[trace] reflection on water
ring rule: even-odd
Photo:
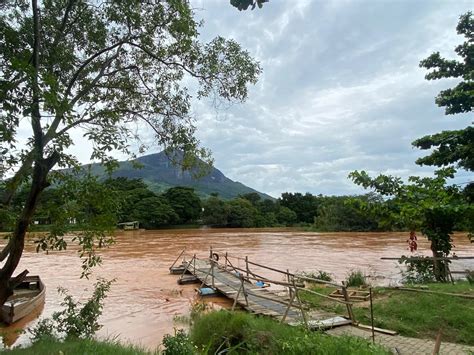
[[[386,284],[399,279],[399,270],[395,261],[382,261],[380,257],[396,257],[407,253],[407,233],[317,233],[286,230],[218,229],[193,230],[128,231],[117,235],[115,245],[101,252],[103,257],[103,265],[95,269],[91,280],[79,279],[81,270],[80,261],[74,249],[44,255],[35,253],[33,241],[30,240],[18,270],[26,268],[33,274],[40,274],[47,288],[46,301],[42,317],[47,317],[60,308],[61,299],[57,293],[58,285],[67,288],[74,297],[84,300],[91,294],[95,277],[116,279],[106,301],[103,315],[99,322],[105,326],[98,333],[100,337],[116,337],[120,340],[153,348],[159,345],[164,334],[173,333],[174,317],[188,314],[195,297],[194,285],[177,286],[177,276],[168,274],[168,268],[185,246],[188,253],[206,258],[211,245],[215,251],[229,252],[234,255],[247,256],[251,260],[278,268],[293,271],[307,271],[322,270],[330,272],[338,280],[343,280],[351,269],[360,269],[373,277],[373,283]],[[26,334],[18,334],[17,330],[34,325],[33,316],[3,330],[7,335],[4,339],[5,344],[23,344],[29,342]],[[459,256],[472,254],[474,248],[463,234],[454,237],[454,251]],[[420,238],[419,252],[430,255],[429,245],[425,238]],[[472,265],[471,260],[453,265],[453,269],[462,270]],[[217,299],[221,306],[228,307],[228,301]]]

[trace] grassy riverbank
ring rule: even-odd
[[[316,332],[309,332],[302,328],[289,326],[264,317],[258,317],[241,312],[218,311],[198,316],[191,328],[190,336],[180,333],[164,341],[166,350],[163,354],[172,355],[211,354],[226,350],[226,353],[233,354],[241,353],[254,354],[262,353],[267,354],[325,354],[329,355],[344,354],[390,354],[386,350],[362,339],[350,337],[332,337]],[[143,354],[158,354],[160,351],[148,352],[138,347],[130,346],[125,346],[115,342],[102,342],[91,340],[70,340],[63,343],[55,341],[41,341],[25,349],[16,349],[6,352],[13,355],[80,354],[109,354],[120,355]]]
[[[474,345],[474,299],[467,299],[453,296],[404,291],[386,288],[373,288],[374,300],[373,305],[375,326],[396,331],[402,335],[420,338],[435,339],[438,332],[441,327],[443,341]],[[337,313],[346,314],[345,306],[323,298],[303,292],[301,297],[314,308],[323,309]],[[428,290],[443,292],[474,295],[474,286],[466,282],[458,282],[454,285],[450,284],[427,284]],[[354,313],[358,322],[370,325],[370,312],[369,301],[354,304]],[[315,291],[325,294],[331,293],[334,289],[329,287],[312,286]]]
[[[139,347],[128,345],[123,345],[117,342],[111,341],[98,341],[86,339],[77,339],[64,342],[49,340],[45,340],[38,342],[27,348],[21,349],[19,348],[6,351],[7,354],[16,355],[41,355],[62,354],[66,355],[73,354],[83,354],[106,355],[112,354],[117,355],[131,355],[150,354]]]
[[[242,312],[219,311],[204,315],[198,318],[192,328],[189,338],[198,349],[202,349],[211,354],[230,348],[231,353],[246,353],[255,354],[259,353],[274,354],[311,354],[315,353],[322,354],[389,354],[385,350],[362,339],[349,337],[332,337],[316,332],[308,332],[302,328],[289,326],[265,317],[258,317]]]

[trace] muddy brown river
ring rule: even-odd
[[[90,280],[80,279],[81,263],[74,248],[59,252],[52,252],[48,255],[35,253],[33,239],[30,238],[18,270],[28,269],[32,275],[39,273],[47,287],[46,301],[43,309],[12,326],[0,329],[5,347],[29,343],[28,335],[20,331],[34,325],[38,318],[47,317],[60,308],[61,298],[56,291],[59,286],[67,288],[76,299],[84,300],[91,294],[96,278],[116,279],[108,296],[100,321],[103,327],[97,334],[102,338],[108,337],[154,349],[161,343],[164,334],[171,333],[179,326],[174,320],[176,316],[188,314],[191,306],[196,300],[195,285],[178,286],[176,282],[178,276],[169,274],[168,268],[184,248],[191,254],[203,257],[208,257],[210,245],[218,252],[228,252],[234,255],[248,256],[250,260],[277,268],[292,271],[308,271],[323,270],[329,272],[339,281],[344,279],[351,270],[360,269],[367,275],[372,284],[392,284],[400,281],[400,270],[395,261],[380,260],[381,257],[398,257],[403,254],[408,254],[406,241],[408,233],[325,233],[303,232],[286,229],[201,229],[189,230],[131,231],[116,235],[116,244],[102,251],[103,265],[95,268]],[[459,256],[473,256],[474,247],[463,233],[454,236],[454,252]],[[472,259],[453,262],[452,270],[462,270],[474,267]],[[419,254],[430,255],[429,244],[425,238],[419,237]],[[215,307],[227,307],[230,303],[214,297],[210,303]],[[269,275],[281,279],[279,275]]]

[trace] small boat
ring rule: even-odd
[[[15,287],[13,295],[9,297],[0,310],[0,320],[7,324],[11,324],[17,321],[31,313],[38,307],[44,304],[45,300],[45,287],[39,276],[27,276],[19,285]]]

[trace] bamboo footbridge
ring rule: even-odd
[[[170,268],[171,273],[181,275],[177,283],[201,283],[201,287],[207,287],[213,291],[233,300],[232,311],[238,306],[252,313],[272,317],[283,323],[287,323],[291,325],[303,325],[310,329],[325,329],[355,323],[352,305],[346,286],[322,280],[295,274],[251,261],[247,257],[243,258],[225,253],[217,253],[211,249],[208,258],[199,258],[195,255],[187,255],[184,249]],[[347,316],[339,315],[323,311],[309,311],[302,301],[301,296],[304,291],[345,305],[347,309]],[[304,287],[304,282],[313,282],[331,285],[339,288],[343,299],[336,299]],[[282,279],[278,281],[274,275],[280,275]],[[182,261],[180,265],[175,266],[180,258]],[[263,276],[264,272],[274,276]],[[242,263],[246,266],[239,267]]]

